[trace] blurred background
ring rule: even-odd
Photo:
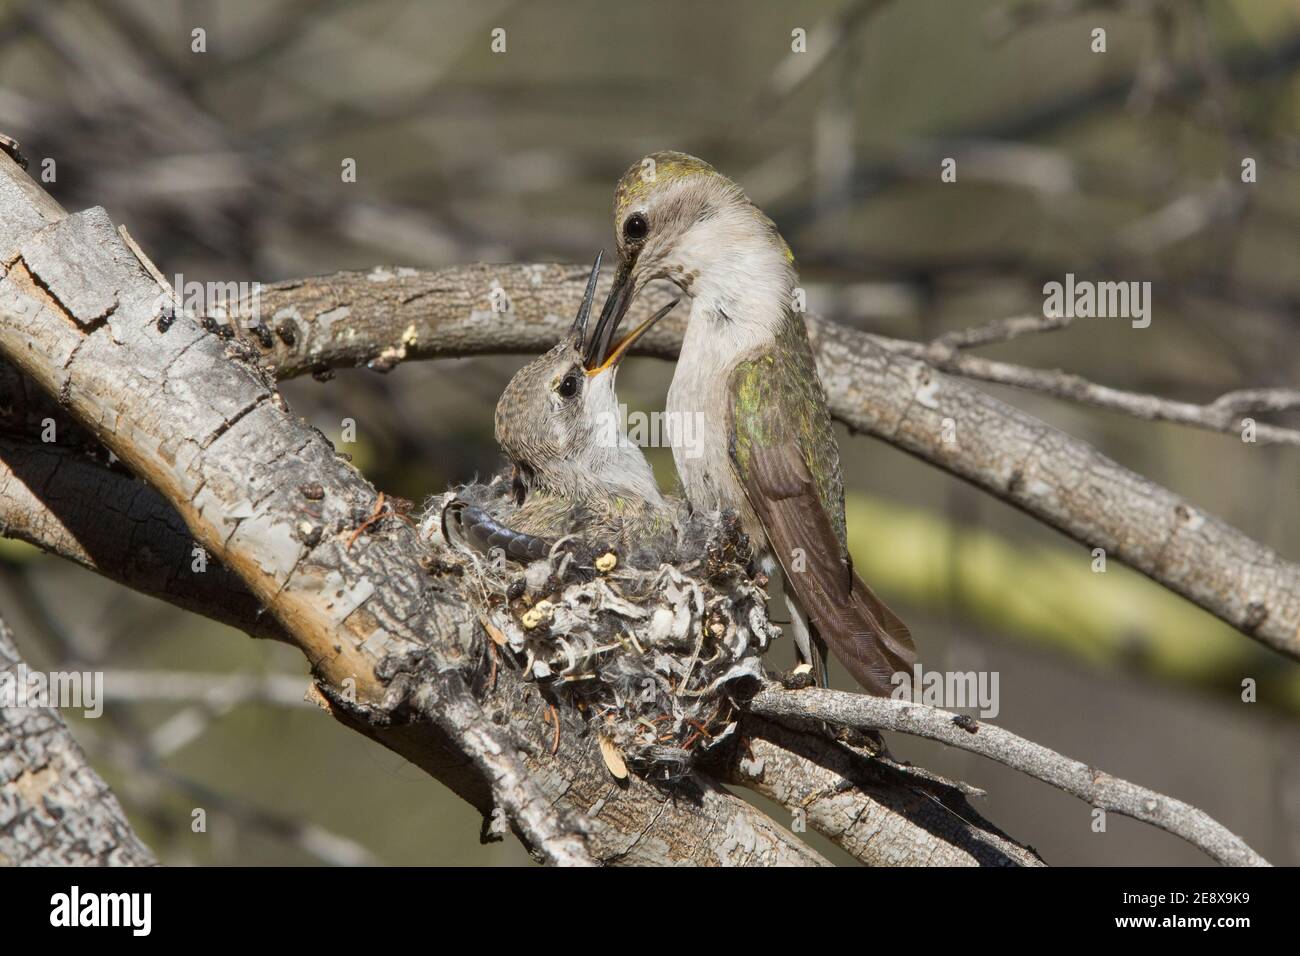
[[[1111,386],[1204,403],[1229,390],[1300,383],[1300,6],[1293,0],[962,0],[658,3],[277,0],[249,2],[0,0],[0,131],[21,140],[36,178],[69,209],[103,204],[168,275],[200,282],[267,281],[384,265],[431,267],[473,262],[589,261],[597,248],[613,251],[610,200],[617,176],[648,151],[671,148],[697,154],[737,180],[774,219],[796,254],[812,311],[864,330],[917,341],[1008,316],[1042,313],[1042,284],[1065,275],[1154,283],[1152,326],[1098,319],[983,350],[989,358],[1070,371]],[[1300,669],[1117,563],[1096,575],[1088,551],[979,491],[876,440],[841,433],[853,551],[861,572],[910,623],[927,668],[997,671],[1003,726],[1061,752],[1203,808],[1276,863],[1300,864]],[[0,606],[31,666],[104,668],[110,699],[102,720],[68,720],[143,837],[167,864],[501,864],[527,861],[517,844],[478,845],[478,816],[429,777],[301,703],[307,667],[295,651],[246,638],[7,540],[0,542]],[[338,442],[343,418],[357,421],[353,459],[382,490],[417,500],[499,466],[491,410],[520,356],[404,364],[385,376],[362,369],[284,386],[292,407]],[[1300,449],[1134,419],[1022,392],[981,385],[1204,507],[1292,560],[1300,559]],[[987,789],[980,811],[1055,864],[1202,864],[1206,858],[1174,837],[1114,815],[1098,834],[1085,804],[979,758],[908,739],[890,741],[902,756]],[[644,358],[623,368],[619,392],[633,409],[661,409],[672,366]],[[667,452],[650,450],[665,488],[675,481]],[[940,183],[942,158],[957,158],[958,183]],[[191,833],[192,808],[208,810],[207,833]],[[1241,184],[1242,158],[1256,160],[1257,183]],[[1245,677],[1258,681],[1258,703],[1241,702]],[[793,30],[807,31],[807,53],[792,53]],[[356,159],[356,183],[339,174],[345,158]]]

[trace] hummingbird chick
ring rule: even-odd
[[[495,438],[513,467],[515,496],[519,508],[502,521],[462,504],[458,518],[463,532],[481,551],[500,546],[508,556],[529,562],[546,556],[555,540],[574,534],[590,547],[614,547],[624,554],[651,551],[662,557],[674,546],[679,504],[663,498],[644,453],[625,434],[615,387],[616,370],[632,345],[677,303],[668,304],[612,346],[587,340],[587,324],[602,261],[597,255],[576,320],[560,343],[518,370],[498,400],[495,416]]]
[[[692,297],[691,313],[666,404],[669,421],[695,423],[693,448],[673,443],[674,458],[686,498],[695,511],[735,510],[769,571],[780,564],[799,651],[825,685],[824,647],[826,643],[859,683],[874,694],[889,695],[893,673],[910,670],[916,654],[907,627],[855,574],[847,546],[843,483],[837,443],[803,318],[795,308],[797,279],[793,255],[775,226],[734,183],[701,160],[678,152],[660,152],[633,165],[618,183],[613,206],[619,257],[618,273],[592,338],[598,352],[610,341],[634,297],[653,279],[668,279]]]

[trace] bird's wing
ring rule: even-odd
[[[766,532],[771,550],[785,572],[786,579],[817,632],[859,684],[872,693],[888,695],[894,687],[890,678],[897,671],[911,671],[916,654],[908,628],[870,589],[854,571],[834,525],[800,437],[808,430],[799,413],[766,394],[780,366],[761,357],[741,364],[733,374],[731,395],[736,396],[731,411],[732,459],[738,479]]]
[[[453,543],[463,543],[480,552],[487,553],[499,548],[509,557],[521,561],[528,562],[545,558],[549,552],[553,541],[514,529],[500,522],[485,510],[461,499],[453,498],[444,508],[442,515],[442,529],[444,538]]]

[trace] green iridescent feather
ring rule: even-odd
[[[816,483],[818,496],[839,538],[842,554],[847,554],[843,483],[837,445],[830,416],[803,320],[796,314],[788,313],[773,345],[739,363],[731,374],[730,389],[733,397],[732,420],[732,456],[743,483],[746,478],[751,452],[756,447],[777,447],[793,440]]]

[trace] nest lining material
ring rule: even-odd
[[[448,502],[457,497],[491,509],[507,525],[513,505],[503,480],[488,484],[466,486],[427,502],[421,534],[461,564],[460,587],[469,606],[479,608],[484,628],[501,652],[519,667],[526,679],[548,687],[558,703],[575,707],[600,736],[606,759],[617,776],[619,757],[610,758],[609,745],[628,764],[649,775],[671,779],[689,772],[696,759],[727,739],[735,730],[737,701],[764,678],[760,658],[781,630],[768,619],[763,581],[750,578],[748,545],[731,514],[695,514],[684,520],[656,567],[634,567],[615,551],[589,541],[596,559],[586,565],[560,540],[545,559],[522,566],[444,541],[439,516]]]

